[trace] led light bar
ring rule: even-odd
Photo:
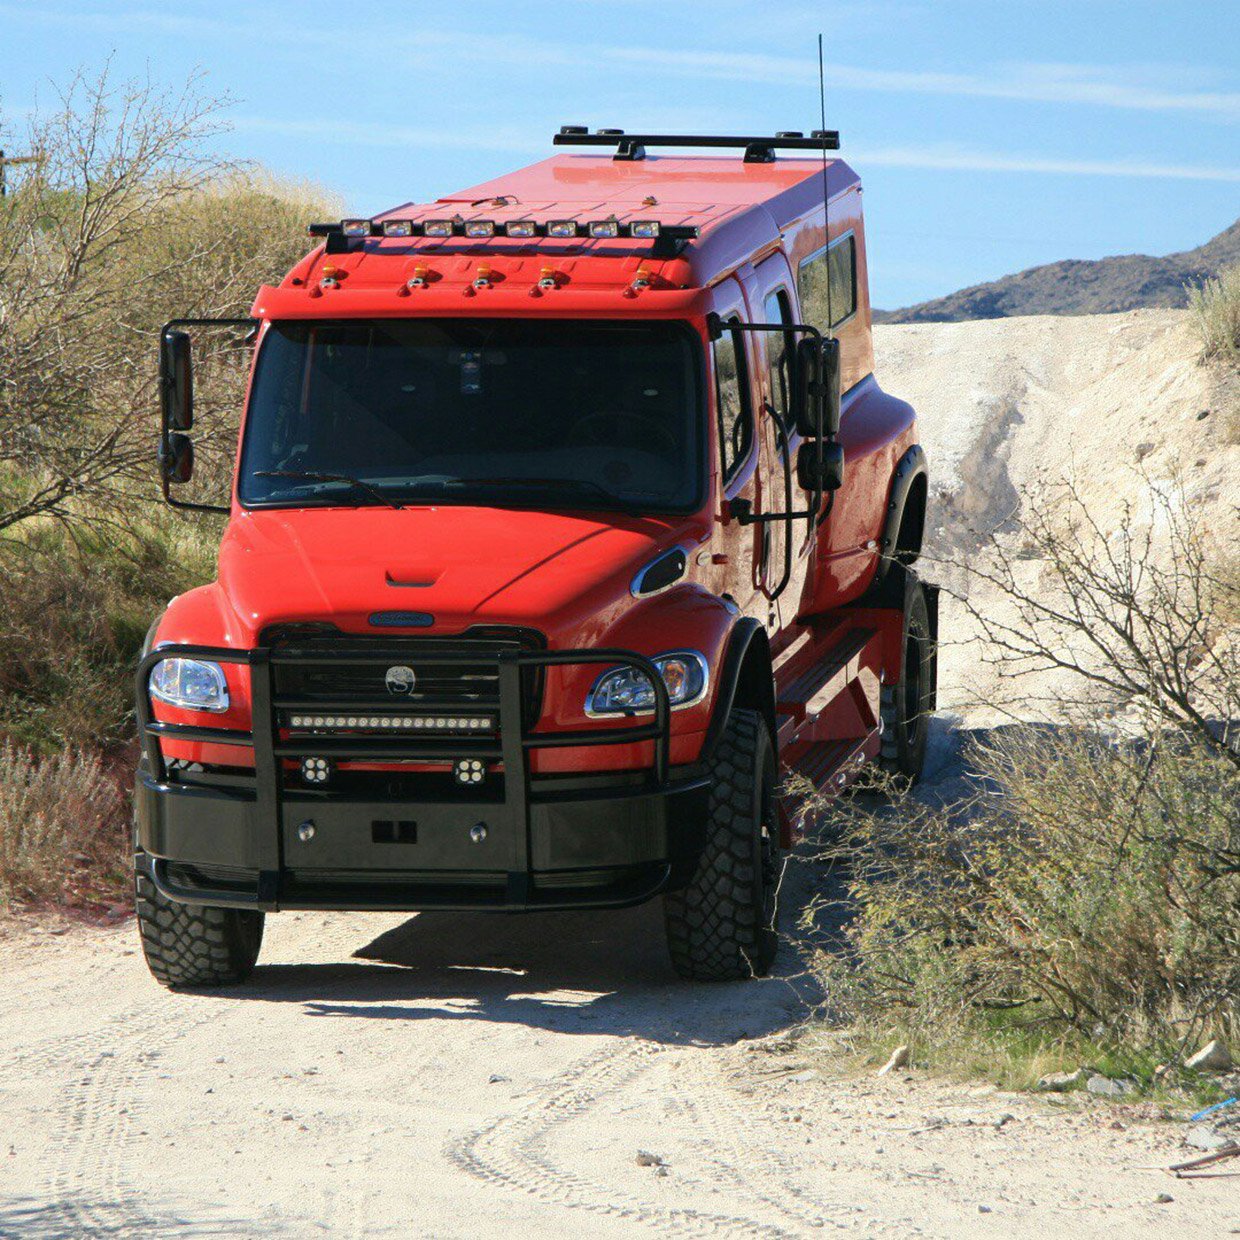
[[[514,239],[577,239],[584,236],[596,239],[628,238],[654,241],[650,256],[658,258],[674,258],[687,242],[699,237],[698,226],[666,224],[656,220],[620,221],[614,218],[602,220],[557,219],[544,222],[525,219],[498,222],[490,219],[430,218],[421,220],[393,219],[379,221],[349,219],[334,223],[318,223],[309,225],[310,236],[325,237],[327,253],[347,252],[353,243],[372,238],[402,238],[423,237],[441,239],[460,237],[473,241],[483,241],[502,236]]]
[[[494,728],[493,716],[465,715],[443,715],[293,714],[289,720],[289,727],[296,729],[355,729],[401,731],[482,731]]]

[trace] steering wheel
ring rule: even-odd
[[[569,444],[618,446],[646,451],[651,450],[653,440],[666,449],[670,455],[678,454],[679,446],[675,437],[661,421],[649,415],[619,410],[591,413],[576,422],[568,435]],[[607,434],[607,427],[613,428],[611,433]],[[630,428],[629,434],[624,431],[626,426]]]

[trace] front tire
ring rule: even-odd
[[[256,963],[262,940],[265,915],[261,912],[185,904],[168,899],[159,892],[148,874],[137,868],[135,878],[137,919],[142,948],[149,970],[156,980],[171,989],[232,984],[246,979]]]
[[[664,896],[665,923],[670,956],[677,973],[687,980],[738,980],[767,974],[777,950],[777,894],[781,872],[776,804],[776,760],[769,730],[758,711],[733,709],[711,763],[706,841],[687,886]]]

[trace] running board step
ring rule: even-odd
[[[789,716],[798,726],[805,718],[817,714],[846,688],[849,683],[857,677],[860,667],[860,656],[877,632],[873,629],[863,628],[852,631],[819,662],[810,667],[791,683],[780,697],[776,707],[778,715]]]

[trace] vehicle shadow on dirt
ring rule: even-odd
[[[320,1018],[404,1021],[434,1020],[502,1022],[569,1034],[632,1036],[669,1044],[718,1045],[770,1034],[805,1019],[814,1005],[811,982],[801,972],[797,953],[785,947],[771,977],[727,984],[686,984],[675,975],[667,958],[660,903],[655,901],[637,908],[613,911],[546,913],[511,916],[464,913],[424,913],[412,917],[354,952],[354,961],[328,964],[259,966],[248,985],[228,990],[228,999],[304,1004],[307,1015]]]

